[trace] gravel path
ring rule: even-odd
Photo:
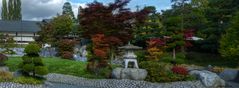
[[[42,85],[26,85],[15,83],[10,83],[4,82],[6,83],[0,83],[0,88],[205,88],[200,81],[195,81],[181,82],[163,83],[152,83],[144,81],[137,81],[125,79],[120,80],[114,79],[89,79],[72,76],[68,75],[56,74],[48,74],[48,75],[44,77],[48,80]]]
[[[62,83],[66,83],[70,85],[87,86],[87,88],[121,88],[204,88],[204,87],[200,81],[196,81],[182,82],[164,83],[152,83],[144,81],[137,81],[125,79],[120,80],[114,79],[88,79],[72,76],[68,75],[54,74],[50,74],[46,76],[46,77],[49,82]]]

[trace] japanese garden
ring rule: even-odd
[[[161,0],[170,2],[170,8],[159,10],[159,6],[164,6],[160,4],[155,5],[133,6],[129,6],[131,2],[136,2],[136,0],[113,0],[109,3],[103,2],[104,0],[96,0],[89,2],[84,5],[77,4],[73,4],[73,0],[59,0],[65,3],[61,6],[61,12],[55,13],[54,17],[43,18],[36,20],[26,20],[24,0],[1,0],[0,41],[0,88],[239,88],[239,37],[236,35],[239,34],[239,0]],[[146,2],[151,2],[147,0],[140,0]],[[30,0],[27,2],[35,2]],[[39,15],[45,13],[41,12]]]

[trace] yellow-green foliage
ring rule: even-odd
[[[238,38],[239,32],[238,33],[239,24],[238,26],[239,22],[239,12],[237,12],[235,16],[233,18],[231,22],[231,24],[227,30],[226,31],[226,32],[222,37],[220,41],[220,47],[219,51],[223,57],[231,59],[237,59],[239,55],[239,36]]]
[[[163,54],[163,51],[160,49],[156,47],[152,47],[154,48],[150,48],[147,50],[149,54],[147,57],[151,60],[155,60],[158,61]]]
[[[13,79],[13,76],[11,72],[1,71],[0,72],[0,81],[9,81]]]
[[[34,85],[38,84],[42,84],[44,82],[42,81],[44,80],[35,78],[31,77],[28,77],[22,76],[17,78],[16,78],[12,81],[14,82],[22,84],[34,84]]]

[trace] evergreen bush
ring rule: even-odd
[[[31,44],[27,45],[24,52],[27,54],[22,57],[23,62],[19,63],[18,67],[22,70],[25,75],[35,76],[36,74],[39,75],[46,75],[48,72],[47,68],[44,65],[41,58],[40,58],[38,53],[40,52],[40,47],[36,44]]]

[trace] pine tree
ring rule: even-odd
[[[68,15],[73,19],[71,20],[76,21],[76,19],[72,10],[72,7],[70,3],[69,2],[65,2],[63,6],[63,10],[62,14],[64,15]]]
[[[2,15],[2,20],[7,20],[8,18],[7,14],[8,16],[8,11],[7,4],[6,0],[2,0],[2,10],[1,17]]]
[[[226,32],[222,37],[220,41],[220,47],[219,51],[223,57],[230,58],[228,59],[233,59],[238,58],[239,54],[238,51],[239,53],[239,36],[238,38],[239,32],[238,33],[239,25],[239,12],[237,12],[235,16],[233,18],[231,22],[230,26],[226,31]]]

